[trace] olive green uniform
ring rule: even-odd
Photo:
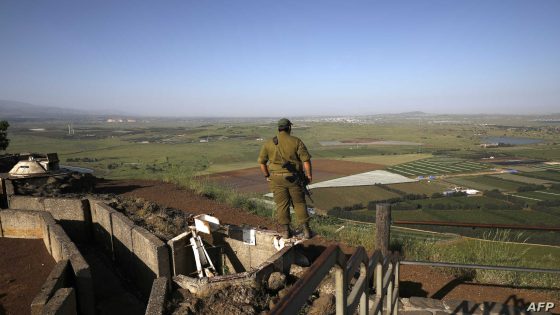
[[[305,145],[299,138],[292,136],[284,131],[280,131],[277,136],[278,144],[274,144],[274,139],[270,139],[265,142],[261,148],[258,160],[259,164],[268,164],[268,169],[270,173],[271,188],[273,193],[277,209],[278,223],[285,225],[290,223],[290,217],[289,208],[291,203],[293,203],[298,225],[306,223],[309,217],[307,211],[305,196],[304,192],[299,183],[300,178],[304,178],[303,171],[303,162],[310,161],[311,157]]]

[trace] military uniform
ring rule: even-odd
[[[267,140],[262,147],[258,159],[258,163],[265,166],[269,173],[270,186],[274,195],[274,199],[277,209],[278,224],[289,225],[290,221],[289,207],[293,203],[297,221],[298,224],[307,226],[308,216],[304,191],[298,182],[305,179],[303,163],[310,162],[311,156],[303,142],[298,138],[290,135],[288,131],[280,131],[275,138]],[[279,121],[279,128],[282,124],[291,123],[286,118]]]

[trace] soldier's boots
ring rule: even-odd
[[[282,238],[287,239],[291,238],[293,236],[292,233],[291,229],[290,224],[284,224],[282,227],[281,234]]]
[[[303,226],[303,238],[306,239],[311,239],[315,234],[310,228],[308,223],[305,223]]]

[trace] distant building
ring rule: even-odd
[[[479,193],[480,191],[473,189],[467,189],[460,187],[456,187],[451,190],[445,191],[442,193],[447,196],[457,192],[463,192],[467,194],[468,195],[475,195]]]
[[[117,121],[114,119],[107,119],[108,124],[109,123],[113,123]]]

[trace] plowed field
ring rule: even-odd
[[[214,174],[207,176],[210,181],[232,187],[241,192],[248,192],[265,193],[269,192],[268,187],[260,171],[259,167],[253,167],[244,169],[219,173]],[[313,180],[315,183],[327,180],[374,170],[384,169],[383,165],[369,163],[322,159],[312,160],[313,172]]]

